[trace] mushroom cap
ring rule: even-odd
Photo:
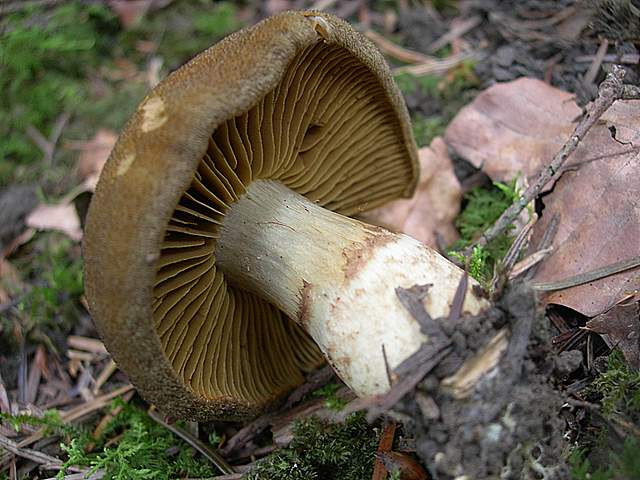
[[[406,107],[380,52],[363,36],[337,17],[318,12],[286,12],[232,34],[168,76],[143,100],[126,125],[100,177],[87,218],[84,248],[87,299],[96,325],[114,359],[146,399],[174,416],[198,420],[243,418],[257,414],[303,380],[302,372],[317,367],[323,359],[306,332],[264,300],[229,285],[215,263],[215,243],[225,212],[253,179],[276,179],[327,208],[348,215],[376,207],[392,199],[412,195],[418,176],[417,155]]]

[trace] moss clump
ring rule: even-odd
[[[251,480],[359,480],[371,478],[372,474],[378,440],[378,433],[369,426],[362,414],[352,414],[341,424],[326,423],[314,418],[297,423],[294,427],[294,439],[290,445],[271,455],[257,465],[244,479]]]
[[[150,418],[146,413],[133,406],[120,401],[115,401],[113,407],[122,409],[108,424],[97,440],[88,434],[81,435],[61,445],[68,457],[57,478],[64,479],[65,469],[71,466],[89,467],[91,472],[104,471],[104,478],[120,480],[145,480],[149,479],[164,480],[187,477],[211,477],[217,474],[205,459],[195,456],[195,452],[187,444]],[[117,444],[111,441],[118,436]]]
[[[340,411],[346,406],[347,402],[343,399],[338,396],[337,393],[340,387],[337,383],[330,383],[312,392],[312,397],[324,397],[324,405],[328,408],[336,411]]]
[[[593,428],[587,430],[588,434],[582,439],[581,444],[588,446],[575,449],[569,457],[573,480],[611,480],[640,478],[640,438],[629,435],[620,444],[620,437],[609,430],[607,425],[594,423]],[[597,377],[587,391],[588,395],[600,400],[605,419],[611,419],[614,415],[636,425],[640,424],[640,371],[634,370],[627,364],[619,351],[614,351],[609,355],[607,369]]]
[[[90,137],[97,128],[119,129],[149,89],[144,73],[152,56],[162,61],[161,77],[240,26],[236,6],[230,2],[212,2],[205,0],[173,3],[166,8],[148,14],[139,24],[125,31],[116,16],[104,2],[87,2],[79,0],[70,0],[59,5],[28,8],[19,13],[10,14],[0,18],[0,110],[0,186],[16,182],[35,181],[55,185],[67,180],[75,156],[61,148],[57,149],[54,162],[44,171],[38,163],[43,155],[28,133],[32,127],[48,138],[60,114],[69,114],[69,120],[58,143]]]
[[[0,90],[4,92],[0,99],[0,135],[4,140],[0,145],[0,157],[19,163],[31,162],[39,158],[41,154],[27,133],[28,126],[35,128],[47,136],[56,118],[63,112],[74,114],[79,106],[87,99],[88,87],[84,79],[85,75],[98,64],[99,53],[108,51],[108,44],[100,31],[109,20],[110,14],[106,6],[98,4],[83,8],[76,2],[70,2],[52,10],[28,10],[22,13],[9,15],[0,24]],[[0,171],[0,181],[13,172],[8,169],[12,164],[3,162]]]
[[[461,251],[473,244],[478,237],[497,220],[500,216],[518,197],[518,193],[516,189],[516,179],[506,184],[495,182],[491,188],[476,187],[464,196],[464,208],[456,220],[456,225],[459,230],[461,238],[451,247],[450,254],[462,262],[467,262]],[[484,247],[475,246],[468,263],[470,275],[486,287],[492,277],[494,267],[504,256],[514,239],[510,233],[511,227],[507,231]]]
[[[633,369],[626,363],[623,356],[619,351],[615,350],[609,355],[607,369],[593,383],[591,387],[591,391],[601,395],[602,399],[601,403],[604,415],[610,415],[615,413],[622,414],[636,424],[640,424],[640,372]]]

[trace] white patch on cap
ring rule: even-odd
[[[163,125],[167,120],[168,118],[165,112],[165,107],[164,103],[160,97],[152,97],[143,104],[141,108],[143,112],[142,131],[146,133],[156,129]]]
[[[119,164],[117,168],[116,175],[118,176],[122,175],[127,172],[130,167],[135,159],[135,155],[130,153],[130,154],[125,155],[123,159],[119,162]]]
[[[313,22],[315,31],[325,40],[328,40],[329,36],[329,32],[332,30],[329,24],[325,19],[320,16],[316,15],[307,16],[307,18]]]

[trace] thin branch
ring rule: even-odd
[[[551,291],[560,290],[580,285],[615,274],[635,268],[640,266],[640,256],[636,256],[616,263],[567,278],[559,281],[535,283],[531,285],[533,289],[540,291]]]
[[[0,435],[0,447],[1,447],[14,455],[27,459],[42,465],[54,465],[57,467],[63,466],[63,462],[57,458],[32,449],[19,447],[17,443],[9,439],[2,435]]]
[[[175,434],[199,452],[218,468],[223,474],[227,475],[235,473],[233,469],[216,450],[208,446],[185,430],[176,425],[170,424],[164,421],[159,413],[153,411],[149,411],[148,414],[152,419]]]
[[[625,72],[623,68],[617,65],[613,65],[611,72],[607,74],[605,80],[600,84],[596,100],[590,106],[586,114],[580,121],[571,136],[554,157],[550,164],[543,168],[535,182],[529,186],[522,196],[508,208],[492,226],[486,231],[482,235],[474,245],[469,246],[464,255],[470,255],[475,245],[485,246],[491,241],[503,233],[508,226],[513,223],[523,209],[540,194],[542,190],[555,176],[589,131],[597,122],[604,112],[617,100],[622,98],[625,89],[623,83]]]

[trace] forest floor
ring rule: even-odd
[[[488,329],[466,330],[462,322],[447,333],[453,340],[463,334],[465,348],[506,326],[523,335],[520,351],[509,350],[526,385],[512,378],[489,398],[509,397],[520,426],[510,439],[521,452],[489,447],[490,458],[474,464],[481,451],[463,432],[473,430],[464,412],[452,403],[433,403],[430,387],[445,375],[437,372],[421,377],[422,383],[383,411],[358,401],[328,367],[314,373],[279,409],[249,422],[183,422],[164,417],[142,399],[109,356],[90,318],[84,296],[81,243],[83,222],[97,176],[127,118],[150,89],[192,57],[231,32],[286,9],[322,9],[342,17],[368,36],[385,55],[408,105],[417,146],[436,153],[445,138],[459,190],[453,239],[440,244],[442,252],[466,264],[470,274],[491,290],[494,271],[524,226],[519,223],[486,247],[465,251],[523,192],[519,179],[536,177],[515,161],[506,166],[472,158],[482,153],[484,160],[510,148],[522,161],[540,154],[540,166],[549,164],[615,63],[625,67],[625,85],[640,86],[640,5],[635,1],[611,0],[435,0],[431,1],[291,0],[212,2],[205,0],[79,0],[7,1],[0,5],[0,271],[0,479],[43,478],[212,478],[381,480],[392,479],[463,478],[456,470],[460,464],[480,477],[503,478],[640,479],[640,283],[638,279],[638,210],[619,221],[614,235],[605,223],[583,242],[596,246],[580,253],[594,256],[613,245],[635,264],[626,267],[624,283],[587,292],[600,309],[573,295],[540,297],[522,283],[509,280],[497,302]],[[601,192],[559,184],[534,198],[530,208],[541,215],[540,232],[552,231],[551,211],[560,210],[560,237],[573,212],[552,203],[552,195],[562,195],[614,217],[626,195],[638,191],[634,183],[604,186]],[[624,108],[603,113],[602,131],[635,155],[627,163],[637,169],[638,109],[628,102]],[[506,138],[504,146],[465,137],[476,126],[464,114],[487,120],[486,138]],[[575,118],[528,114],[528,105],[541,104],[549,112],[570,104]],[[598,172],[585,180],[589,186],[614,173]],[[526,142],[507,144],[513,131],[523,132]],[[526,434],[543,438],[540,444],[527,445]],[[606,257],[590,269],[615,263]],[[586,143],[579,148],[597,153],[601,150]],[[516,83],[523,76],[538,83]],[[565,238],[580,236],[571,230]]]

